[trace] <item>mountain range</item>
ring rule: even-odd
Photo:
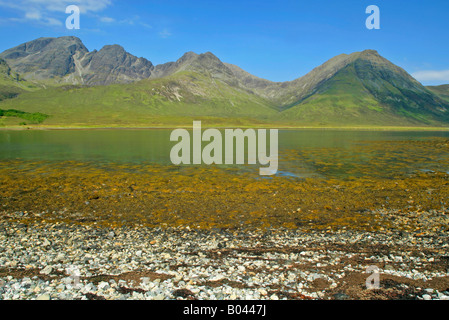
[[[67,126],[134,126],[173,125],[188,123],[193,119],[205,119],[213,123],[258,125],[319,126],[446,126],[449,122],[449,85],[425,87],[402,69],[381,56],[377,51],[373,50],[338,55],[296,80],[285,82],[274,82],[254,76],[235,65],[223,62],[210,52],[199,54],[189,51],[176,61],[154,66],[148,59],[135,57],[119,45],[108,45],[99,50],[89,52],[80,39],[73,37],[40,38],[9,49],[0,54],[0,102],[0,110],[15,110],[29,114],[46,114],[43,124]]]

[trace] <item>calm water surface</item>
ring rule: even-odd
[[[10,160],[14,159],[56,161],[72,160],[89,162],[93,164],[109,163],[156,164],[170,165],[170,151],[175,142],[169,141],[171,130],[167,129],[156,129],[154,130],[71,130],[25,131],[0,131],[0,160]],[[341,162],[340,171],[350,165],[365,164],[373,160],[373,154],[367,154],[365,158],[361,146],[371,142],[382,141],[396,141],[419,140],[435,137],[449,138],[449,132],[352,131],[332,130],[279,130],[279,150],[280,154],[279,175],[308,177],[319,174],[312,163],[323,161]],[[431,170],[436,168],[429,167],[429,163],[422,157],[417,157],[415,165],[423,170]],[[255,165],[249,170],[258,170],[259,165]],[[305,158],[310,160],[313,156],[313,161],[306,163]]]

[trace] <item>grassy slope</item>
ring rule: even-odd
[[[0,101],[6,99],[14,97],[21,93],[26,91],[30,91],[38,89],[36,85],[24,80],[20,75],[12,71],[8,65],[4,60],[0,59]]]
[[[177,126],[191,125],[192,120],[204,120],[204,125],[213,126],[235,125],[240,127],[258,125],[266,127],[331,126],[343,127],[354,126],[374,127],[391,126],[440,126],[426,114],[412,113],[400,109],[394,110],[374,97],[358,77],[354,77],[353,67],[349,66],[321,86],[318,92],[307,98],[297,105],[281,113],[277,112],[272,104],[264,99],[201,74],[190,72],[183,72],[167,78],[152,80],[145,80],[131,84],[90,87],[64,86],[51,88],[44,90],[33,90],[37,87],[20,88],[20,96],[0,102],[0,109],[6,110],[11,109],[24,111],[30,114],[31,118],[39,112],[51,116],[43,122],[45,126],[66,127],[132,127]],[[4,118],[0,119],[0,126],[13,126],[23,123],[23,119]],[[399,94],[397,89],[384,83],[392,96]],[[7,79],[6,84],[11,85],[11,81]]]
[[[375,98],[367,88],[365,83],[354,75],[354,65],[350,65],[340,71],[332,78],[323,84],[316,93],[308,97],[295,106],[283,112],[282,116],[286,119],[297,119],[298,123],[310,124],[319,126],[340,125],[381,126],[425,126],[430,125],[439,126],[442,124],[430,115],[419,110],[413,110],[413,112],[406,110],[400,106],[395,107],[378,101],[382,101],[381,97]],[[382,83],[385,96],[389,97],[402,96],[401,92],[387,82]]]
[[[438,86],[427,86],[427,90],[428,89],[439,96],[443,99],[449,102],[449,85],[442,85]]]
[[[284,117],[298,119],[298,122],[318,125],[337,124],[343,124],[358,118],[362,121],[363,117],[366,117],[367,113],[379,113],[383,110],[376,101],[356,78],[352,77],[346,72],[341,72],[326,83],[319,92],[307,98],[298,105],[283,112]]]
[[[81,87],[69,86],[44,90],[22,94],[17,98],[1,102],[0,109],[16,109],[28,112],[42,112],[52,116],[45,121],[45,125],[78,126],[151,126],[169,124],[187,124],[194,120],[208,119],[218,124],[229,122],[238,123],[253,122],[247,118],[255,118],[256,122],[263,122],[276,114],[269,102],[261,98],[202,75],[190,72],[184,72],[164,79],[146,80],[127,85],[117,85],[90,87]]]
[[[39,89],[36,85],[24,80],[17,74],[11,71],[11,70],[4,60],[0,60],[0,101],[15,98],[21,94]],[[0,107],[0,126],[5,126],[18,125],[27,123],[39,123],[43,121],[47,118],[46,115],[38,113],[29,113],[21,111],[8,109],[3,111]]]

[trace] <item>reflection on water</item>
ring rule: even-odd
[[[430,138],[438,138],[442,141],[449,138],[449,132],[412,132],[317,130],[279,130],[279,176],[308,178],[333,176],[358,177],[366,174],[393,176],[397,173],[403,173],[408,170],[429,170],[449,172],[448,161],[448,149],[443,142],[436,153],[432,145],[432,154],[428,153],[430,146],[425,143]],[[5,160],[17,159],[53,161],[73,160],[85,162],[89,165],[97,165],[113,163],[135,165],[152,163],[162,165],[170,165],[170,151],[175,142],[170,142],[170,130],[164,129],[156,130],[60,130],[38,131],[0,131],[0,159]],[[251,166],[230,166],[239,171],[258,171],[259,164]],[[170,166],[166,169],[177,171],[181,170]],[[223,165],[218,167],[228,168]]]

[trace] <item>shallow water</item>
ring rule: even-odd
[[[406,141],[425,141],[430,138],[449,139],[449,132],[375,131],[309,130],[279,130],[279,164],[278,175],[288,177],[304,177],[351,176],[358,177],[366,174],[393,175],[396,170],[424,170],[449,171],[447,163],[449,153],[443,148],[440,154],[426,154],[426,148],[408,145]],[[139,130],[94,130],[0,131],[0,160],[18,159],[38,161],[63,161],[70,160],[86,162],[90,165],[97,165],[114,163],[135,165],[152,163],[171,166],[170,157],[170,150],[177,142],[170,142],[170,129]],[[242,171],[254,171],[259,169],[260,164],[247,166],[237,166]]]

